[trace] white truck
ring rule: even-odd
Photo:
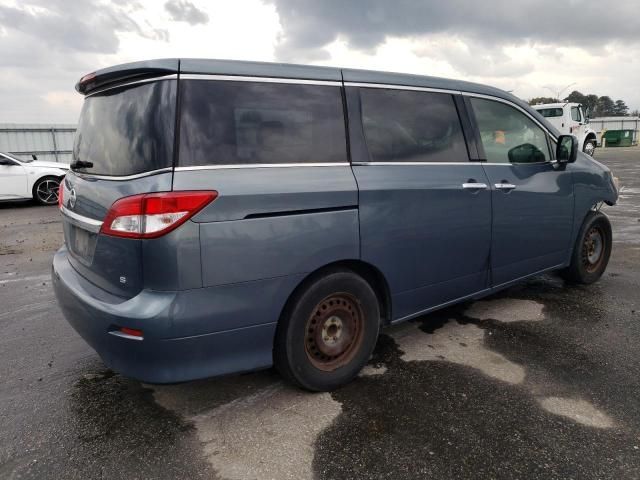
[[[596,133],[589,125],[589,119],[585,114],[582,104],[562,102],[564,103],[540,104],[531,106],[536,110],[558,129],[563,134],[568,134],[576,136],[580,145],[584,153],[593,156],[597,143],[597,138]]]

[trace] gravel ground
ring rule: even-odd
[[[611,167],[623,184],[619,205],[606,209],[614,225],[614,249],[609,268],[599,283],[588,287],[566,286],[556,275],[545,275],[478,302],[459,305],[383,331],[373,361],[356,381],[333,394],[309,394],[288,386],[272,371],[160,387],[141,384],[108,371],[94,352],[68,326],[55,303],[49,277],[51,258],[63,239],[56,207],[38,207],[28,203],[0,204],[0,460],[0,478],[81,478],[222,478],[226,479],[469,478],[640,478],[640,293],[640,148],[597,150],[596,158]]]

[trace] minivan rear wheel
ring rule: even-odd
[[[294,295],[284,312],[277,330],[274,348],[274,363],[281,375],[302,388],[313,391],[331,391],[351,381],[370,358],[377,340],[380,322],[380,311],[377,297],[370,285],[361,277],[349,270],[341,269],[331,271],[313,280]]]
[[[571,283],[590,284],[598,280],[604,272],[608,264],[612,247],[612,229],[607,216],[600,212],[591,211],[586,217],[576,240],[569,267],[561,271],[563,278]]]

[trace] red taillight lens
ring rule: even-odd
[[[60,182],[58,190],[58,205],[61,210],[63,206],[63,201],[64,183],[64,179]]]
[[[131,238],[155,238],[163,235],[173,230],[185,222],[217,197],[219,192],[213,191],[174,191],[137,195],[120,199],[113,204],[108,212],[101,228],[101,233],[108,235]]]

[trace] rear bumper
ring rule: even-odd
[[[52,281],[58,302],[68,322],[99,355],[107,366],[124,375],[150,383],[172,383],[268,367],[272,362],[272,347],[277,319],[289,293],[299,281],[295,276],[225,286],[170,292],[143,290],[133,298],[126,300],[112,295],[89,282],[76,272],[69,263],[67,250],[64,246],[55,254],[53,262]],[[110,333],[122,327],[143,330],[143,340],[119,337]]]

